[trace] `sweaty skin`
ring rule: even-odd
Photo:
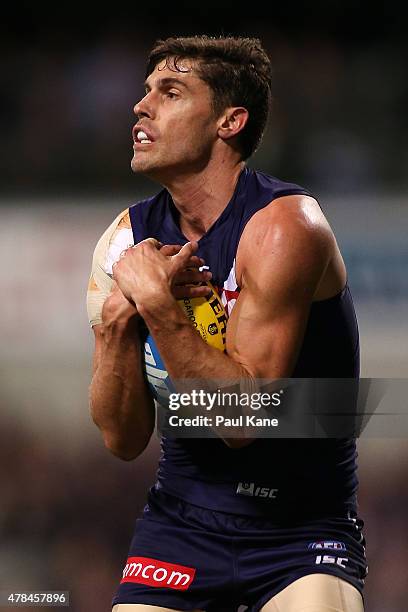
[[[128,250],[112,269],[118,287],[105,302],[101,325],[96,325],[95,373],[91,389],[91,401],[94,417],[103,432],[107,447],[127,460],[138,456],[148,443],[154,426],[152,403],[141,374],[141,349],[136,327],[141,315],[147,324],[171,378],[244,378],[248,379],[290,377],[302,342],[311,303],[332,297],[341,291],[346,281],[345,267],[333,234],[316,201],[306,196],[281,197],[252,216],[242,235],[237,252],[236,273],[241,291],[227,325],[227,355],[208,346],[194,330],[177,305],[174,293],[175,282],[197,250],[197,242],[216,221],[232,197],[243,164],[239,147],[239,135],[248,120],[248,113],[244,107],[228,107],[218,117],[213,114],[210,88],[196,75],[194,61],[184,60],[180,63],[185,70],[178,73],[165,62],[157,66],[146,81],[146,95],[135,107],[137,122],[133,129],[134,153],[131,166],[134,172],[142,172],[167,188],[178,211],[180,228],[189,241],[178,253],[165,254],[154,240],[149,239]],[[296,581],[262,607],[263,612],[299,612],[304,609],[316,612],[362,612],[361,596],[354,587],[332,576],[313,575]],[[167,612],[167,608],[137,604],[120,604],[114,607],[115,612],[147,611]],[[249,441],[224,439],[229,446],[239,448]],[[146,134],[148,142],[141,143],[136,136],[141,131]],[[319,593],[318,604],[313,598],[313,593]],[[251,342],[255,334],[259,341]]]
[[[173,275],[185,265],[183,259],[193,254],[197,247],[196,242],[188,243],[176,257],[165,258],[150,240],[144,241],[129,251],[113,268],[114,277],[126,298],[132,301],[150,329],[170,376],[175,379],[195,379],[283,378],[290,377],[302,341],[311,302],[316,299],[324,299],[338,293],[345,283],[344,271],[334,238],[317,205],[311,198],[292,196],[278,200],[255,215],[248,224],[241,239],[237,256],[237,279],[241,287],[241,293],[227,325],[227,355],[209,346],[196,334],[178,307],[170,291]],[[250,340],[256,335],[263,341],[255,343]],[[226,440],[229,445],[237,447],[237,442]],[[331,272],[325,277],[328,268]]]
[[[128,251],[114,267],[114,277],[125,298],[136,307],[136,311],[125,310],[117,302],[110,300],[105,305],[106,316],[101,327],[95,330],[98,367],[91,388],[91,403],[95,420],[103,432],[110,428],[110,448],[120,455],[123,441],[125,458],[136,457],[146,446],[153,429],[151,400],[141,376],[140,343],[130,322],[139,312],[150,329],[170,376],[174,378],[223,378],[228,379],[289,377],[300,348],[311,302],[335,295],[344,287],[346,277],[344,265],[333,235],[316,201],[306,196],[292,196],[278,199],[254,215],[244,230],[237,253],[237,279],[242,290],[227,326],[227,355],[209,346],[196,334],[178,306],[171,290],[176,275],[181,273],[197,248],[195,242],[211,227],[231,198],[243,165],[236,139],[248,120],[248,112],[242,107],[226,108],[218,118],[212,112],[210,88],[194,73],[194,62],[185,61],[186,72],[176,72],[164,63],[157,66],[146,82],[146,96],[134,107],[138,120],[133,129],[134,149],[132,168],[157,180],[168,189],[180,214],[180,227],[190,242],[178,254],[165,256],[152,240],[146,240]],[[133,368],[120,362],[119,351],[130,344],[137,355]],[[120,419],[114,417],[115,405],[122,405],[126,398],[127,407]],[[117,385],[113,390],[108,373],[113,366],[117,374]],[[151,142],[142,144],[136,137],[143,130]],[[225,440],[231,446],[239,446],[249,441]],[[255,333],[263,340],[257,343],[250,342]],[[111,396],[107,404],[104,396]]]

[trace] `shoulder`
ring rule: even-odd
[[[285,269],[297,267],[301,269],[310,266],[318,267],[325,266],[331,255],[335,246],[335,241],[333,233],[318,203],[313,197],[306,195],[286,195],[275,199],[253,215],[247,224],[240,239],[237,255],[237,272],[241,273],[248,267],[261,269],[269,265],[284,265]]]
[[[133,237],[128,207],[117,216],[101,236],[94,250],[94,267],[96,262],[96,264],[110,274],[112,271],[112,264],[118,259],[121,252],[133,244]]]
[[[93,253],[91,273],[88,285],[87,296],[87,307],[89,322],[93,327],[102,323],[102,309],[104,301],[111,291],[113,286],[112,275],[112,266],[114,262],[118,260],[122,251],[133,244],[133,238],[128,208],[119,213],[99,239]]]
[[[311,192],[299,184],[283,180],[279,178],[261,171],[248,168],[247,173],[250,179],[257,181],[260,185],[267,186],[274,191],[276,197],[293,194],[302,194],[311,196]]]
[[[333,233],[317,201],[311,196],[294,194],[279,197],[255,213],[248,222],[241,237],[240,246],[263,246],[267,248],[270,243],[287,243],[296,238],[310,242],[320,241],[330,243],[333,239]]]
[[[150,211],[154,211],[156,215],[160,213],[159,208],[159,203],[165,200],[165,197],[168,192],[163,188],[160,192],[153,196],[138,201],[119,213],[100,238],[95,249],[94,258],[97,257],[99,262],[108,273],[112,272],[112,264],[117,261],[122,251],[135,243],[135,237],[134,232],[144,224],[144,220],[149,216]],[[136,241],[140,241],[140,236]]]
[[[122,211],[116,216],[112,222],[104,232],[101,238],[107,234],[112,234],[121,230],[126,229],[130,229],[131,227],[129,212],[129,208]]]
[[[265,203],[273,201],[281,197],[293,195],[307,196],[312,197],[310,191],[297,183],[289,182],[257,170],[246,167],[244,177],[244,188],[256,199]]]

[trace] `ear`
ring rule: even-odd
[[[248,111],[243,107],[229,107],[225,111],[219,120],[218,135],[221,139],[226,140],[238,135],[238,133],[242,131],[248,121],[249,115]]]

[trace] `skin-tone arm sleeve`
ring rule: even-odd
[[[129,210],[127,209],[118,215],[99,240],[96,246],[93,257],[91,273],[87,291],[87,306],[88,318],[91,326],[97,325],[102,323],[102,307],[113,286],[112,273],[112,264],[119,259],[121,252],[130,246],[134,243],[129,214]]]

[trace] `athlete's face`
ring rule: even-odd
[[[174,70],[170,59],[170,68],[165,60],[158,64],[146,81],[146,96],[133,108],[138,120],[132,131],[134,153],[131,165],[134,172],[142,172],[159,180],[164,180],[168,177],[174,178],[179,174],[194,172],[204,168],[210,158],[213,146],[217,139],[218,125],[211,106],[211,90],[197,75],[192,62],[184,59],[178,63],[179,71]]]

